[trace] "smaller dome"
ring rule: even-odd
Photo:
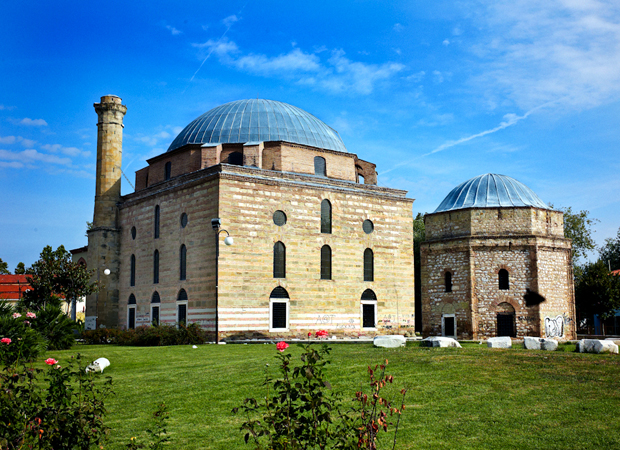
[[[510,177],[503,175],[487,173],[473,178],[461,184],[452,190],[445,198],[434,213],[470,208],[503,207],[532,207],[546,209],[550,209],[532,190],[520,182]]]

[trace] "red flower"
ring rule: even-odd
[[[325,330],[320,330],[316,332],[316,336],[319,337],[327,337],[328,335],[327,331]]]
[[[11,343],[13,341],[9,338],[2,338],[0,341],[3,344],[7,344],[7,345]]]
[[[309,339],[312,335],[312,332],[308,332],[308,337]]]
[[[49,365],[53,365],[58,363],[58,361],[52,358],[47,358],[49,359],[45,360],[45,363]]]
[[[278,351],[282,352],[287,348],[290,346],[285,342],[283,341],[279,342],[278,342],[276,346]]]
[[[36,318],[36,314],[32,312],[27,312],[26,315],[28,318],[34,319]]]

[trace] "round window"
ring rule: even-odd
[[[273,215],[273,219],[274,223],[278,226],[282,226],[286,224],[287,220],[286,214],[283,211],[279,210],[275,211]]]
[[[184,213],[181,215],[180,224],[181,222],[181,227],[184,228],[187,226],[188,222],[188,217],[186,213]]]
[[[131,233],[132,239],[134,239],[135,240],[137,232],[135,226],[131,228]]]
[[[370,234],[373,232],[374,228],[373,222],[367,219],[363,221],[363,230],[366,234]]]

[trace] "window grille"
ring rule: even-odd
[[[375,328],[376,324],[375,315],[375,310],[376,304],[362,304],[362,328]]]
[[[328,199],[324,199],[321,203],[321,233],[331,234],[332,230],[332,206]]]
[[[272,324],[271,328],[278,329],[286,329],[287,327],[286,319],[287,313],[287,302],[272,302]]]
[[[274,244],[273,255],[273,278],[286,278],[286,248],[282,242],[277,242]]]
[[[331,249],[328,245],[324,245],[321,249],[321,279],[330,280],[332,279],[332,254]]]

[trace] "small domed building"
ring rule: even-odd
[[[552,210],[531,189],[514,179],[504,175],[484,174],[466,181],[452,190],[434,212],[425,216],[426,240],[421,246],[422,308],[423,335],[441,335],[464,339],[484,339],[497,336],[525,337],[530,336],[575,339],[575,313],[570,240],[563,236],[563,212]],[[527,306],[524,297],[528,290],[545,298],[539,305]]]
[[[212,109],[188,124],[164,153],[148,160],[148,166],[136,171],[134,193],[120,195],[123,118],[127,109],[116,96],[105,96],[94,105],[98,116],[97,179],[93,227],[89,232],[85,258],[102,288],[87,299],[87,326],[128,328],[155,323],[194,323],[222,338],[253,337],[302,337],[321,328],[340,335],[374,334],[388,329],[414,326],[414,298],[412,204],[405,191],[377,186],[375,165],[348,151],[338,133],[313,115],[286,103],[260,99],[234,101]]]

